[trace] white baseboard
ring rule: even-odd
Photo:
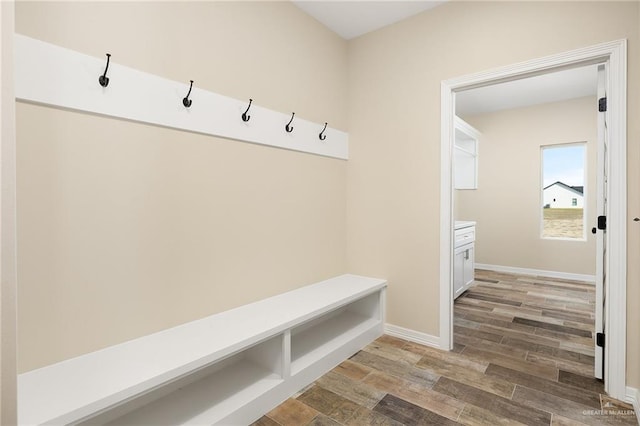
[[[496,265],[476,263],[474,268],[499,272],[538,276],[583,281],[591,283],[595,283],[595,275],[579,274],[563,272],[543,270]]]
[[[640,391],[635,388],[626,386],[626,395],[625,402],[631,403],[633,405],[636,417],[640,422]]]
[[[416,343],[435,348],[440,349],[440,339],[439,337],[416,331],[387,323],[385,323],[384,330],[385,334],[396,337],[411,341]]]

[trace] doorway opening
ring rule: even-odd
[[[602,314],[609,331],[601,337],[604,342],[604,365],[605,391],[615,398],[624,399],[626,390],[625,379],[626,300],[626,73],[626,42],[621,40],[518,64],[495,70],[444,81],[442,85],[442,158],[441,202],[441,239],[440,346],[444,349],[451,349],[453,345],[453,255],[454,233],[453,160],[455,101],[455,94],[466,90],[587,65],[591,64],[606,63],[609,71],[604,82],[609,106],[608,113],[608,124],[605,130],[608,147],[607,168],[609,172],[607,184],[607,214],[615,219],[616,227],[609,226],[602,237],[606,244],[605,263],[601,272],[609,280],[601,295],[604,304]],[[608,305],[616,306],[616,310],[606,309]]]

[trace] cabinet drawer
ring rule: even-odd
[[[464,244],[470,243],[475,241],[475,227],[469,227],[460,229],[454,231],[455,240],[454,247],[458,247]]]

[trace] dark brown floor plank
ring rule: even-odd
[[[500,343],[493,342],[477,338],[455,334],[454,337],[454,341],[463,345],[484,350],[487,351],[501,354],[517,359],[526,359],[528,351],[520,348],[514,347]]]
[[[594,347],[593,337],[579,336],[577,335],[549,329],[545,328],[536,328],[535,335],[555,339],[564,343],[565,344],[570,343],[579,345],[585,347]]]
[[[267,415],[263,416],[255,422],[250,425],[251,426],[282,426],[277,422],[271,419],[267,416],[265,416]]]
[[[499,397],[484,391],[444,377],[438,380],[433,389],[437,391],[451,396],[481,408],[485,408],[501,417],[512,419],[527,425],[537,426],[549,425],[551,421],[551,415],[547,412],[534,408],[532,408],[522,403],[512,401],[506,398]]]
[[[407,425],[441,425],[445,426],[450,425],[452,426],[457,424],[456,422],[441,416],[437,414],[392,395],[388,394],[377,404],[373,411],[380,413],[388,417]]]
[[[504,346],[519,348],[520,350],[524,350],[564,360],[577,362],[591,365],[595,362],[593,356],[556,347],[553,347],[537,343],[533,343],[518,339],[509,337],[505,337],[501,343]]]
[[[465,355],[447,352],[437,349],[415,344],[410,344],[405,347],[413,352],[420,355],[420,359],[416,365],[427,363],[433,365],[437,363],[444,364],[454,367],[460,367],[466,370],[471,370],[483,373],[489,363],[484,360],[477,361],[472,359]]]
[[[546,322],[533,320],[519,317],[515,317],[513,322],[521,324],[529,325],[537,328],[541,328],[573,335],[584,337],[591,337],[592,333],[588,331],[580,329],[558,325],[556,324],[551,324]]]
[[[480,294],[471,292],[467,294],[464,297],[477,299],[491,302],[499,304],[504,304],[514,306],[521,306],[523,303],[496,297],[487,296]]]
[[[341,426],[342,424],[337,422],[334,420],[322,414],[317,415],[312,421],[307,424],[306,426]]]
[[[306,424],[312,420],[319,412],[296,399],[290,398],[284,402],[266,415],[268,417],[283,426],[293,426],[302,424]]]
[[[595,320],[591,316],[587,314],[581,314],[562,311],[555,309],[542,309],[542,315],[557,318],[569,320],[577,322],[581,322],[586,324],[593,325],[595,324]]]
[[[460,300],[455,302],[460,306],[464,306],[465,308],[474,310],[479,311],[490,312],[494,309],[492,307],[482,306],[481,306],[476,303],[472,303],[469,299],[463,298]]]
[[[542,378],[536,375],[530,374],[494,364],[490,364],[485,373],[485,374],[503,378],[515,384],[538,390],[553,395],[573,401],[596,409],[600,408],[600,394],[583,389],[573,389],[560,383]]]
[[[560,370],[562,370],[580,375],[589,376],[593,376],[594,372],[594,366],[560,359],[537,353],[529,352],[526,359],[531,364],[552,366]]]
[[[402,379],[379,372],[373,372],[363,381],[367,384],[377,389],[381,390],[445,417],[454,420],[458,418],[461,412],[464,407],[465,403],[416,384],[407,380]]]
[[[457,421],[461,424],[471,426],[521,426],[523,423],[518,422],[513,419],[502,417],[498,415],[493,411],[470,404],[466,404]]]
[[[365,425],[376,426],[403,426],[403,424],[384,415],[375,411],[369,410],[363,407],[361,407],[344,425],[351,426],[361,426]]]
[[[490,279],[477,278],[476,276],[475,280],[478,281],[494,283],[498,283],[500,281],[496,280]]]
[[[369,386],[363,383],[337,373],[331,371],[318,379],[316,383],[325,389],[352,401],[361,406],[371,409],[378,403],[385,393]]]
[[[352,361],[397,377],[401,377],[419,384],[427,388],[431,387],[439,377],[435,374],[426,370],[399,363],[377,355],[375,355],[363,350],[359,352],[351,358]]]
[[[599,415],[599,410],[594,410],[587,406],[552,395],[525,387],[517,386],[513,396],[513,400],[527,405],[533,407],[550,412],[557,413],[562,416],[593,426],[597,426],[619,424],[633,424],[636,422],[635,416],[617,416]],[[626,423],[632,419],[633,423]]]
[[[465,346],[466,345],[459,343],[461,342],[454,342],[454,345],[452,351],[454,353],[460,353],[464,350]]]
[[[541,336],[534,334],[514,330],[502,329],[498,329],[494,326],[490,324],[484,324],[478,329],[481,331],[485,331],[502,334],[505,340],[510,337],[534,343],[544,344],[545,345],[555,347],[560,347],[560,341],[558,336],[553,337]]]
[[[375,342],[373,342],[363,349],[370,353],[393,361],[397,361],[409,365],[413,365],[420,360],[420,356],[412,352],[404,350],[395,346],[389,346]]]
[[[533,364],[524,360],[512,358],[499,353],[486,351],[472,347],[468,347],[463,351],[463,355],[466,355],[476,360],[484,360],[494,364],[500,365],[517,371],[526,372],[551,380],[557,380],[558,374],[558,369],[554,366],[538,364]]]
[[[466,306],[455,304],[454,310],[455,316],[459,316],[470,319],[480,322],[487,321],[493,319],[504,321],[512,322],[514,315],[507,315],[497,314],[493,312],[488,312],[484,311],[480,312],[478,310],[470,309]]]
[[[321,387],[322,386],[314,385],[296,399],[317,411],[324,414],[341,423],[348,421],[361,406],[343,397]]]
[[[457,365],[431,357],[425,356],[417,365],[417,366],[433,372],[441,376],[445,376],[456,380],[462,383],[479,388],[489,393],[504,397],[510,397],[514,388],[513,384],[505,380],[498,378],[486,376],[484,373],[472,370],[467,370]]]
[[[370,368],[354,362],[350,360],[344,360],[341,364],[334,368],[334,372],[341,374],[350,378],[354,380],[361,380],[369,374],[373,370]]]
[[[454,326],[454,333],[456,333],[467,336],[480,338],[486,340],[492,341],[498,343],[501,341],[503,336],[496,331],[496,332],[481,331],[476,329],[472,329],[465,327],[458,326]]]
[[[591,391],[600,393],[604,393],[604,385],[603,381],[590,377],[584,376],[561,370],[560,369],[559,374],[558,382],[575,387],[581,389],[586,389]]]
[[[526,332],[534,332],[536,327],[515,323],[513,321],[513,317],[509,317],[501,315],[493,314],[475,313],[471,312],[465,314],[464,319],[481,324],[485,324],[492,325],[497,328],[508,329]]]

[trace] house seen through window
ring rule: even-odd
[[[551,145],[542,147],[542,238],[585,239],[585,177],[586,143],[573,143],[575,144]]]

